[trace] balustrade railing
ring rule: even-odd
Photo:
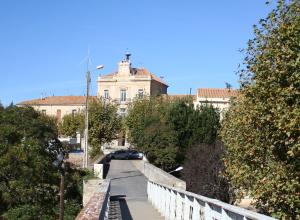
[[[166,219],[171,220],[226,220],[274,220],[274,218],[251,211],[235,206],[222,202],[218,200],[209,198],[186,191],[164,185],[156,183],[152,181],[148,181],[147,191],[148,195],[148,199],[152,204]]]

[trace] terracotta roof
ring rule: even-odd
[[[233,89],[228,90],[230,89],[218,88],[199,88],[197,91],[197,95],[198,97],[211,98],[225,98],[236,97],[238,93],[238,91]]]
[[[154,74],[149,72],[147,69],[143,68],[139,69],[141,68],[131,68],[131,74],[135,75],[136,76],[150,76],[152,80],[154,80],[167,86],[168,86],[162,79],[158,77]],[[114,72],[104,75],[102,75],[101,78],[113,78],[117,73],[118,72]]]
[[[18,103],[17,105],[84,105],[86,97],[84,96],[50,96],[45,98],[29,100]]]

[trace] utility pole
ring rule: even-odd
[[[86,77],[86,95],[85,112],[85,136],[84,141],[85,139],[84,154],[84,159],[83,168],[88,168],[88,158],[89,160],[88,151],[88,109],[89,91],[91,79],[90,72],[91,71],[87,70]]]
[[[83,168],[88,168],[88,163],[89,159],[88,152],[88,136],[89,122],[88,118],[89,110],[89,97],[91,78],[91,72],[89,69],[89,63],[87,67],[86,78],[86,91],[85,110],[85,121],[84,140],[84,153],[83,164]],[[96,70],[99,70],[104,68],[104,66],[102,65],[100,65],[96,67]]]

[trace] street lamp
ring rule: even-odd
[[[86,94],[85,111],[85,135],[84,142],[85,140],[84,147],[84,153],[83,164],[83,168],[88,168],[88,106],[89,92],[91,80],[91,70],[90,72],[88,68],[86,75]],[[104,65],[100,65],[96,67],[96,70],[99,70],[104,68]]]
[[[169,174],[173,172],[176,172],[182,170],[184,168],[181,166],[179,167],[174,170],[169,172]]]

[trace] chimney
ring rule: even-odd
[[[131,65],[130,58],[131,54],[128,52],[126,52],[125,56],[126,56],[124,60],[120,61],[118,64],[118,75],[123,76],[129,76],[130,74]]]

